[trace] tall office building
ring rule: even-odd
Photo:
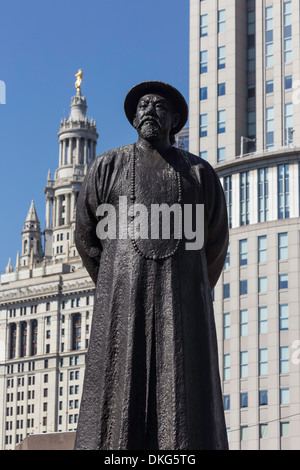
[[[298,0],[190,0],[190,105],[189,138],[190,151],[208,160],[217,171],[223,185],[227,204],[230,232],[230,244],[223,273],[213,293],[219,348],[220,371],[223,387],[226,420],[230,449],[300,449],[300,292],[300,206],[299,202],[300,184],[300,41],[300,6]]]
[[[53,178],[48,174],[45,191],[46,199],[46,213],[45,230],[42,234],[36,209],[32,200],[22,231],[21,252],[17,254],[15,268],[9,259],[5,274],[1,275],[0,299],[0,449],[13,449],[29,435],[76,430],[77,424],[93,308],[94,285],[83,266],[74,244],[75,213],[76,203],[80,188],[90,163],[95,159],[98,134],[94,119],[88,120],[86,100],[79,87],[77,93],[72,99],[69,118],[62,121],[59,130],[59,164]]]

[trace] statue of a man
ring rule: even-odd
[[[125,100],[125,114],[138,133],[138,143],[105,152],[93,163],[83,184],[77,204],[76,244],[83,261],[96,286],[94,312],[76,440],[75,449],[123,450],[169,450],[228,449],[219,372],[216,333],[211,293],[222,271],[228,246],[228,228],[226,207],[223,190],[217,175],[211,166],[199,157],[173,147],[174,137],[185,125],[188,115],[187,105],[182,95],[173,87],[165,83],[152,81],[139,84],[130,91]],[[185,208],[193,208],[193,229],[175,238],[177,223],[173,219],[174,237],[138,237],[130,229],[128,237],[98,237],[97,226],[100,220],[98,208],[105,204],[120,210],[120,196],[130,204],[146,207],[149,213],[154,205],[167,207],[180,206],[183,226],[187,226],[191,216],[186,216]],[[204,243],[190,247],[190,233],[195,234],[197,207],[204,207],[202,226]],[[128,211],[129,226],[132,217]]]

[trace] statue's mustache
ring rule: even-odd
[[[143,118],[140,122],[138,126],[139,129],[145,122],[149,122],[150,121],[154,122],[160,126],[160,123],[155,117],[151,116],[147,116]]]

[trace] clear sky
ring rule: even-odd
[[[32,199],[34,200],[43,231],[45,224],[45,199],[44,192],[48,170],[53,174],[58,165],[58,134],[61,117],[68,116],[71,97],[76,94],[75,85],[75,74],[81,67],[83,71],[82,93],[87,99],[88,117],[96,119],[99,136],[97,150],[97,155],[108,149],[131,143],[137,138],[135,132],[126,119],[123,109],[124,98],[131,87],[143,80],[159,80],[169,82],[180,90],[188,102],[189,70],[189,0],[89,0],[85,2],[76,0],[12,0],[0,2],[0,79],[6,84],[6,104],[0,104],[0,159],[1,163],[0,180],[0,273],[4,271],[10,256],[14,267],[17,250],[21,250],[21,232]]]

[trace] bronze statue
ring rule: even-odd
[[[173,87],[165,83],[152,81],[139,84],[130,91],[125,100],[125,114],[138,133],[138,143],[108,151],[100,155],[92,165],[83,184],[77,204],[76,244],[83,261],[96,286],[94,312],[76,440],[75,449],[124,450],[169,450],[228,449],[218,365],[217,342],[211,293],[222,271],[228,246],[228,231],[227,214],[223,190],[217,175],[211,166],[199,157],[173,147],[174,137],[185,125],[188,115],[187,105],[182,95]],[[99,207],[120,209],[121,197],[134,207],[146,207],[149,211],[154,206],[189,208],[204,207],[203,245],[189,246],[191,238],[183,231],[176,238],[177,221],[186,226],[188,219],[183,210],[179,219],[173,218],[173,237],[142,237],[129,228],[128,236],[105,237],[97,232],[100,216]],[[128,211],[129,227],[134,218]],[[197,233],[193,221],[193,234]],[[120,234],[119,229],[111,233]]]

